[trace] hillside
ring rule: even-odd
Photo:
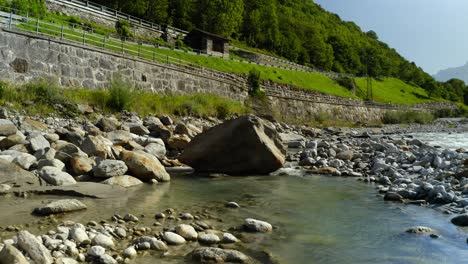
[[[441,70],[436,74],[434,76],[435,79],[442,82],[445,82],[451,79],[458,79],[462,80],[466,83],[468,83],[468,62],[464,65],[459,67],[450,68],[442,70]]]

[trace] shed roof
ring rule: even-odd
[[[231,41],[228,38],[218,35],[205,31],[198,29],[194,29],[189,33],[191,34],[193,33],[198,34],[196,33],[200,34],[211,37],[211,38],[220,40],[228,42],[229,41]]]

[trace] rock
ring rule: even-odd
[[[47,183],[57,186],[61,186],[72,185],[76,184],[75,180],[72,176],[67,173],[62,171],[57,168],[48,166],[46,166],[41,169],[38,173],[40,177],[44,179]]]
[[[88,255],[94,257],[99,257],[105,254],[106,249],[100,246],[93,246],[89,248],[87,252]]]
[[[127,172],[128,168],[125,163],[125,162],[118,160],[104,160],[100,162],[93,169],[93,173],[95,177],[102,178],[108,178],[118,176],[122,176]]]
[[[421,226],[418,226],[409,228],[404,232],[408,233],[419,234],[427,233],[431,233],[435,231],[434,230],[428,227]]]
[[[171,117],[167,115],[161,115],[163,116],[159,116],[159,119],[163,125],[170,126],[168,125],[173,125],[174,122],[173,121]]]
[[[183,150],[189,144],[191,140],[189,136],[187,135],[174,135],[168,140],[168,144],[169,148],[179,150]]]
[[[184,151],[179,158],[181,162],[192,167],[197,171],[202,172],[211,172],[240,175],[268,174],[284,166],[285,161],[284,148],[276,131],[267,122],[253,115],[248,115],[225,122],[195,137],[186,147]]]
[[[10,162],[0,159],[0,184],[4,184],[19,185],[21,186],[26,185],[39,186],[39,181],[38,177],[31,173]]]
[[[28,135],[27,139],[30,143],[30,146],[31,148],[34,152],[43,149],[50,148],[50,143],[45,138],[42,134],[35,132],[37,133],[32,133],[29,135]]]
[[[11,192],[12,187],[10,185],[4,184],[0,184],[0,195],[3,195],[8,193]]]
[[[141,151],[121,151],[121,160],[125,162],[128,167],[130,173],[134,176],[143,181],[148,182],[154,179],[161,181],[170,181],[170,176],[166,171],[157,158],[145,152]]]
[[[46,264],[50,264],[55,263],[48,249],[33,235],[27,231],[23,230],[23,231],[18,232],[17,239],[18,239],[17,243],[20,249],[21,249],[29,255],[29,257],[37,263]]]
[[[124,250],[123,253],[122,252],[123,257],[133,259],[137,257],[137,252],[133,246],[131,247],[129,247]]]
[[[0,149],[7,149],[16,145],[21,144],[27,144],[27,142],[23,136],[16,134],[14,134],[0,140]]]
[[[272,225],[267,222],[262,221],[249,218],[247,219],[245,219],[245,221],[244,226],[247,231],[254,232],[264,232],[262,233],[270,232],[273,230]]]
[[[9,120],[5,119],[0,119],[0,136],[9,136],[15,134],[16,134],[17,130],[16,126]]]
[[[177,245],[184,244],[186,241],[183,237],[175,233],[171,232],[164,232],[163,237],[163,238],[168,244],[173,245]]]
[[[166,155],[166,149],[163,141],[161,140],[163,139],[156,139],[152,140],[157,142],[155,142],[149,143],[149,144],[145,146],[145,151],[155,156],[160,160],[164,159],[164,158]]]
[[[115,246],[114,243],[113,239],[111,237],[101,234],[97,234],[92,240],[92,245],[103,246],[101,247],[108,248],[112,248]]]
[[[124,145],[128,143],[133,139],[130,133],[126,131],[120,130],[116,130],[118,131],[114,131],[107,133],[107,139],[115,145]]]
[[[70,170],[73,175],[77,176],[81,175],[86,174],[89,172],[93,169],[93,162],[90,158],[77,156],[76,157],[72,157],[69,161],[70,166]]]
[[[350,160],[352,159],[354,155],[353,151],[351,151],[347,150],[349,151],[345,151],[339,152],[336,156],[336,158],[343,160]]]
[[[96,156],[105,159],[112,157],[112,153],[111,148],[113,144],[111,141],[106,138],[103,137],[98,135],[99,136],[88,136],[86,137],[81,145],[81,148],[83,152],[90,156]]]
[[[79,262],[71,258],[61,258],[57,260],[57,264],[79,264]]]
[[[60,160],[65,163],[69,163],[67,162],[73,157],[77,156],[81,156],[86,157],[87,155],[86,153],[82,152],[80,148],[73,144],[65,141],[60,140],[54,143],[54,147],[57,153],[56,154],[55,158]]]
[[[118,263],[112,256],[105,254],[103,255],[101,255],[99,259],[99,263],[102,264],[118,264]]]
[[[42,207],[36,208],[34,209],[33,213],[35,214],[42,215],[46,215],[57,214],[76,211],[83,210],[87,209],[87,206],[82,202],[78,200],[74,199],[63,199],[65,200],[60,200],[52,202]]]
[[[191,259],[200,263],[253,263],[253,261],[247,256],[241,252],[235,250],[231,250],[211,247],[203,247],[194,250],[191,254]]]
[[[27,153],[22,153],[13,160],[12,162],[17,165],[26,170],[29,170],[32,165],[37,162],[37,160],[34,156]]]
[[[220,238],[215,234],[203,234],[198,237],[198,239],[199,243],[203,244],[210,245],[216,244],[220,242]]]
[[[403,197],[399,194],[392,192],[387,192],[384,197],[385,202],[386,201],[403,202]]]
[[[75,226],[70,230],[69,235],[70,239],[71,239],[78,245],[89,245],[91,242],[86,232],[83,228],[79,226]]]
[[[140,220],[137,217],[131,214],[126,214],[123,219],[125,220],[123,221],[130,222],[137,222]]]
[[[228,244],[233,243],[237,243],[239,241],[235,236],[230,233],[224,233],[223,236],[222,242]]]
[[[454,225],[461,226],[468,226],[468,214],[461,214],[463,215],[459,215],[451,219],[451,221]]]
[[[155,238],[153,237],[143,236],[133,240],[132,243],[134,245],[138,245],[146,242],[150,244],[150,248],[154,250],[161,251],[167,251],[168,249],[167,245],[162,241]]]
[[[29,264],[29,263],[21,252],[15,247],[11,245],[5,245],[1,251],[0,252],[0,264]]]
[[[180,224],[182,225],[178,225],[175,229],[175,232],[187,240],[197,240],[198,236],[198,234],[192,226],[184,224]]]
[[[122,176],[116,176],[108,179],[100,183],[110,185],[116,185],[120,186],[124,188],[127,188],[143,184],[143,182],[136,178],[131,176],[126,175]]]
[[[50,160],[44,159],[42,159],[38,161],[37,166],[37,170],[41,170],[42,168],[50,166],[50,167],[54,167],[61,171],[63,171],[64,170],[66,165],[61,161],[57,159]]]
[[[331,167],[322,167],[320,168],[306,171],[313,174],[326,175],[341,176],[341,172],[335,168]]]
[[[142,136],[150,134],[150,132],[146,127],[141,124],[135,123],[125,123],[124,125],[128,127],[131,133]]]
[[[113,117],[108,118],[106,117],[102,117],[96,124],[96,126],[105,132],[109,132],[117,130],[120,126],[121,124],[117,119]]]
[[[234,202],[228,202],[226,205],[226,207],[231,208],[240,208],[240,205],[238,203]]]

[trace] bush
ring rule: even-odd
[[[117,32],[118,35],[123,39],[131,37],[132,35],[130,28],[130,24],[128,21],[124,20],[118,20],[116,23],[115,28]]]
[[[427,112],[405,111],[389,111],[384,114],[382,121],[386,124],[409,124],[413,123],[424,124],[432,123],[433,122],[435,118],[433,114]]]
[[[7,86],[7,83],[6,83],[2,81],[0,81],[0,100],[3,100],[5,98]]]
[[[47,104],[66,104],[67,101],[61,90],[56,83],[55,83],[50,80],[42,79],[38,81],[26,84],[22,88],[28,96],[31,101]]]
[[[354,78],[349,77],[345,76],[347,77],[342,77],[336,80],[339,85],[344,87],[350,91],[354,92],[355,91],[357,86],[355,82]]]
[[[11,3],[11,7],[22,11],[28,12],[32,15],[38,16],[41,17],[45,15],[47,11],[44,0],[12,0]]]
[[[107,102],[108,107],[116,111],[120,111],[128,109],[133,100],[134,94],[134,90],[129,82],[123,81],[120,77],[113,80],[109,85],[109,98]]]

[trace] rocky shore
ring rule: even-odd
[[[176,121],[166,115],[141,118],[134,113],[124,112],[118,117],[94,115],[93,117],[77,119],[47,118],[32,118],[2,109],[0,115],[0,194],[24,197],[34,194],[58,194],[68,196],[103,198],[119,195],[120,190],[144,184],[163,184],[179,173],[215,176],[234,175],[287,175],[287,169],[295,169],[305,175],[322,175],[354,177],[361,181],[375,183],[384,200],[432,207],[447,213],[459,214],[452,221],[455,225],[468,226],[468,220],[468,154],[465,149],[449,150],[429,146],[406,133],[441,131],[457,133],[468,131],[466,120],[440,120],[431,126],[390,126],[379,128],[337,129],[318,129],[280,124],[249,115],[223,122],[216,119],[183,118]],[[0,243],[0,263],[128,263],[136,257],[157,251],[162,256],[170,256],[174,252],[182,252],[187,260],[204,263],[249,263],[264,262],[252,256],[244,244],[249,242],[248,234],[269,234],[275,230],[268,222],[249,218],[235,226],[212,225],[208,220],[214,217],[205,212],[180,212],[170,208],[162,212],[154,212],[153,223],[143,222],[135,214],[115,215],[105,220],[82,223],[55,220],[54,215],[87,210],[87,205],[80,200],[66,199],[52,202],[30,210],[36,216],[54,220],[50,230],[38,236],[33,235],[24,228],[11,227],[9,231],[18,231],[16,235]],[[414,227],[408,233],[425,233],[428,228]],[[234,210],[240,206],[234,201],[225,205]]]

